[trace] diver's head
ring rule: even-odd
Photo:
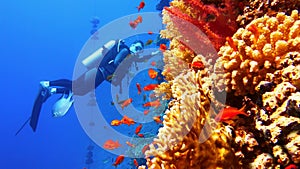
[[[144,43],[142,41],[138,40],[134,42],[133,42],[130,47],[131,54],[132,53],[136,53],[142,50],[143,50],[144,46]]]

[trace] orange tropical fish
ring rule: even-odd
[[[121,145],[118,141],[108,140],[104,143],[103,147],[106,149],[112,150],[117,148],[121,146]]]
[[[135,29],[137,26],[139,24],[134,21],[130,21],[129,24],[132,29]]]
[[[146,152],[149,148],[149,144],[146,144],[142,149],[142,153],[145,154],[145,150]]]
[[[137,23],[142,23],[143,19],[141,15],[138,15],[136,19],[135,20],[136,23],[139,24]]]
[[[147,91],[152,90],[153,90],[160,84],[150,84],[145,86],[144,86],[143,90]]]
[[[131,147],[135,147],[135,145],[134,145],[128,141],[126,141],[126,144]]]
[[[153,119],[156,123],[162,123],[162,119],[161,121],[160,116],[154,116]]]
[[[153,79],[157,77],[158,73],[158,72],[151,68],[148,70],[148,74],[151,79]]]
[[[141,133],[137,134],[139,137],[143,137],[145,136]]]
[[[114,166],[116,166],[123,162],[124,158],[124,155],[119,155],[116,159],[116,160],[113,165]]]
[[[148,34],[151,35],[154,33],[152,31],[148,31]]]
[[[237,47],[234,43],[233,39],[230,37],[226,37],[226,39],[229,45],[234,51],[238,51]]]
[[[130,21],[129,24],[131,28],[135,29],[138,25],[140,22],[141,24],[143,20],[142,16],[139,15],[134,21]]]
[[[142,86],[138,83],[136,83],[137,91],[138,89],[138,94],[140,94],[142,90],[141,87]]]
[[[118,126],[122,124],[123,123],[119,120],[112,120],[111,123],[112,126]]]
[[[192,62],[190,65],[190,69],[191,68],[195,70],[203,70],[205,67],[202,61],[194,61],[196,62]]]
[[[144,0],[142,0],[137,8],[138,10],[138,12],[145,7],[145,3]]]
[[[157,100],[149,102],[147,102],[144,104],[142,105],[145,107],[156,107],[156,108],[160,106],[161,106],[160,100],[158,98]]]
[[[140,166],[139,165],[136,159],[134,159],[133,162],[136,167]]]
[[[137,134],[141,131],[142,125],[141,123],[140,125],[136,127],[135,132],[135,134]]]
[[[124,107],[125,107],[132,103],[132,98],[130,98],[126,100],[122,103],[121,108],[124,109]]]
[[[248,114],[244,112],[244,110],[246,106],[246,105],[241,108],[242,109],[236,109],[238,108],[228,106],[228,107],[222,109],[215,118],[216,121],[222,121],[220,122],[230,120],[234,118],[238,115],[242,115],[249,116]]]
[[[134,120],[125,115],[124,116],[121,121],[123,124],[127,124],[128,126],[132,124],[135,124]]]
[[[160,44],[160,48],[159,48],[163,53],[166,49],[167,51],[167,47],[166,44]]]
[[[249,26],[248,26],[247,30],[251,31],[254,35],[256,41],[259,37],[260,32],[257,26],[253,24]]]
[[[298,169],[298,167],[294,164],[290,164],[283,169]]]
[[[151,111],[149,110],[144,110],[143,114],[144,112],[144,115],[146,115]]]

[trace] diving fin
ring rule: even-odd
[[[30,125],[34,132],[36,131],[37,126],[40,113],[43,102],[43,97],[40,93],[35,101],[31,116],[30,121]]]
[[[50,93],[49,88],[42,88],[39,92],[37,97],[34,103],[30,120],[30,125],[34,132],[36,131],[37,126],[40,113],[42,106],[43,103],[48,99],[51,94],[51,91]]]
[[[31,115],[23,124],[17,132],[16,131],[15,137],[19,132],[20,134],[20,132],[25,126],[29,121],[31,119]]]

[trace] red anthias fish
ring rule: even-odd
[[[134,29],[139,25],[137,24],[142,23],[143,19],[142,20],[142,16],[139,15],[134,21],[130,21],[129,24],[132,29]]]
[[[158,72],[151,68],[149,68],[148,73],[149,77],[152,79],[156,78],[158,74]]]
[[[222,109],[215,118],[216,121],[225,121],[233,119],[238,115],[250,116],[248,114],[244,112],[244,110],[246,106],[245,104],[241,109],[236,109],[238,108],[228,106],[228,107]]]
[[[147,91],[152,90],[153,90],[157,87],[158,87],[159,84],[150,84],[145,86],[144,86],[143,90]]]
[[[136,135],[140,136],[139,137],[143,138],[144,136],[144,134],[140,133]]]
[[[144,0],[142,0],[137,8],[138,10],[138,12],[145,7],[145,3]]]
[[[146,115],[151,111],[149,110],[144,110],[143,114],[144,112],[144,115]]]
[[[121,104],[121,108],[124,109],[124,107],[127,107],[131,102],[132,104],[133,99],[132,101],[132,98],[130,98],[126,100]]]
[[[291,164],[287,166],[283,169],[298,169],[298,168],[295,164]]]
[[[160,106],[161,106],[160,100],[158,98],[157,100],[149,102],[147,102],[144,104],[142,105],[145,107],[156,107],[156,108]]]
[[[205,67],[202,61],[194,61],[196,62],[192,62],[189,66],[191,68],[195,70],[203,70]]]
[[[166,49],[167,51],[167,47],[166,44],[160,44],[160,48],[159,48],[163,53]]]
[[[238,51],[237,47],[234,43],[233,39],[230,37],[226,37],[226,39],[231,48],[233,48],[234,51]]]
[[[135,134],[137,134],[141,131],[142,125],[141,123],[140,125],[136,127]]]
[[[139,95],[142,91],[141,86],[139,83],[136,83],[137,91],[138,89],[138,93]]]
[[[141,15],[138,15],[135,21],[137,23],[142,23],[143,19]]]
[[[124,155],[121,155],[117,157],[115,163],[114,162],[113,166],[116,166],[123,162],[124,158]]]
[[[136,167],[140,166],[139,165],[136,159],[134,159],[133,162]]]
[[[135,124],[135,123],[133,119],[128,117],[129,116],[124,115],[121,121],[123,124],[127,124],[129,126],[133,124]]]
[[[153,119],[156,123],[162,123],[162,119],[161,121],[160,116],[154,116]]]
[[[122,124],[122,122],[121,121],[116,119],[117,120],[112,120],[111,123],[112,126],[118,126]]]
[[[117,148],[121,146],[121,145],[118,141],[108,140],[104,143],[103,147],[106,149],[112,150]]]
[[[138,23],[134,21],[130,21],[129,24],[131,28],[135,29],[137,27]]]
[[[142,153],[145,154],[145,150],[146,152],[149,148],[149,144],[146,144],[142,149]]]
[[[131,147],[135,147],[135,145],[134,145],[128,141],[126,141],[126,144]]]

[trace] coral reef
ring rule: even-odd
[[[228,0],[223,1],[219,0],[213,1],[216,5],[211,4],[212,1],[180,0],[173,0],[170,7],[163,9],[163,21],[166,25],[166,29],[161,31],[162,37],[170,39],[170,48],[164,52],[164,60],[165,64],[163,74],[166,78],[167,82],[162,83],[155,91],[156,95],[163,95],[165,99],[169,99],[168,108],[165,112],[163,125],[145,153],[148,168],[155,169],[188,169],[211,168],[283,168],[293,165],[300,165],[300,52],[300,18],[297,9],[297,2],[287,1],[284,7],[286,14],[276,7],[284,1],[263,1],[258,10],[262,10],[266,7],[273,11],[272,15],[261,15],[257,10],[253,10],[253,19],[244,20],[245,27],[240,29],[235,21],[237,14],[234,9],[239,5]],[[214,119],[224,106],[230,106],[238,108],[244,107],[244,113],[249,116],[239,116],[220,122]],[[227,98],[222,100],[221,94],[227,94]],[[257,1],[250,1],[250,5],[256,5]],[[227,111],[228,117],[233,112]],[[267,2],[272,3],[266,6]],[[246,5],[245,9],[250,7]]]
[[[292,11],[292,10],[300,8],[300,1],[298,0],[249,0],[247,3],[245,0],[245,7],[243,10],[243,14],[239,16],[238,15],[237,21],[241,27],[245,27],[248,24],[253,20],[261,17],[265,15],[266,14],[269,16],[275,16],[279,12],[283,12],[288,15],[290,15]]]
[[[281,67],[278,63],[282,58],[286,58],[286,55],[290,55],[290,52],[300,52],[300,41],[299,32],[300,22],[298,12],[295,9],[289,17],[283,13],[279,13],[274,17],[265,16],[252,21],[245,29],[241,28],[233,35],[231,43],[228,40],[225,45],[219,51],[220,59],[219,57],[215,68],[216,76],[216,86],[219,91],[226,90],[226,92],[233,92],[237,95],[253,94],[255,92],[254,87],[261,81],[265,79],[267,73],[272,73]]]

